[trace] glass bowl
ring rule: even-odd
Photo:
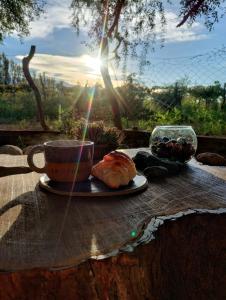
[[[196,151],[197,147],[197,138],[195,132],[191,126],[156,126],[153,131],[151,137],[150,144],[151,150],[153,155],[158,157],[158,158],[181,162],[184,163],[190,160],[194,155]]]

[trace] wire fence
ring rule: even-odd
[[[189,122],[197,123],[199,127],[205,122],[209,127],[217,124],[222,127],[216,129],[208,128],[202,131],[205,133],[226,133],[225,117],[226,115],[226,47],[221,48],[194,56],[169,57],[163,58],[155,56],[148,67],[143,74],[137,74],[136,79],[139,82],[149,88],[147,92],[141,89],[132,86],[133,90],[121,89],[122,95],[126,103],[125,107],[129,107],[132,113],[123,112],[127,119],[132,121],[137,120],[152,120],[164,123]],[[18,120],[32,119],[32,116],[36,116],[36,108],[35,101],[31,101],[31,96],[27,93],[18,92],[1,99],[0,104],[0,123],[1,118],[10,122]],[[61,85],[62,91],[53,88],[54,92],[49,93],[45,105],[46,115],[53,119],[59,119],[58,109],[60,104],[64,112],[73,106],[77,96],[84,86],[70,87]],[[100,92],[97,101],[93,103],[93,110],[101,119],[110,118],[110,110],[105,93],[104,89],[100,88]],[[114,67],[113,72],[112,79],[119,82],[122,82],[120,70]],[[146,96],[149,101],[142,101]],[[170,111],[168,115],[166,111]]]
[[[150,61],[150,65],[144,73],[139,76],[139,80],[145,84],[151,86],[163,86],[172,84],[178,81],[185,80],[189,86],[202,85],[212,85],[215,81],[219,81],[222,86],[226,81],[226,48],[222,47],[221,49],[217,49],[200,55],[169,58],[161,58],[155,57]]]

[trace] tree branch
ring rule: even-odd
[[[114,14],[113,13],[114,17],[115,15],[113,23],[108,31],[108,35],[109,39],[111,37],[113,32],[114,32],[114,30],[118,25],[120,14],[123,7],[125,3],[125,0],[118,0],[115,7]]]
[[[114,56],[119,58],[119,56],[117,52],[119,48],[120,47],[123,40],[123,37],[119,36],[116,37],[116,38],[118,42],[118,43],[113,51],[112,52],[116,55]]]
[[[193,2],[194,2],[196,2],[194,5],[192,5],[188,11],[183,17],[183,18],[179,24],[178,23],[176,27],[180,27],[185,23],[186,23],[187,20],[197,14],[198,11],[203,4],[204,4],[205,0],[199,0],[197,1],[198,2],[194,1]],[[192,1],[191,2],[190,0],[191,3]]]

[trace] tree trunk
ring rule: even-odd
[[[30,74],[29,68],[29,64],[35,53],[35,46],[31,46],[31,48],[28,56],[23,58],[22,62],[24,75],[29,85],[33,91],[34,93],[37,105],[40,123],[42,127],[44,130],[48,130],[49,129],[46,123],[45,122],[43,110],[42,105],[41,95]]]
[[[175,107],[179,107],[180,109],[181,105],[181,98],[180,91],[179,87],[178,82],[176,82],[174,88],[174,98],[175,96],[174,105]]]
[[[224,109],[226,105],[226,83],[224,83],[223,94],[223,100],[221,106],[221,110],[225,110]]]
[[[104,83],[107,94],[112,108],[113,118],[114,125],[119,129],[120,129],[121,131],[122,127],[119,104],[119,97],[115,91],[113,86],[109,72],[108,63],[109,54],[108,43],[108,39],[109,38],[105,37],[102,39],[101,48],[101,60],[102,62],[100,70]]]
[[[45,82],[46,82],[45,77],[45,72],[42,76],[42,74],[40,74],[39,78],[42,89],[42,93],[44,98],[44,101],[47,101],[47,96]]]

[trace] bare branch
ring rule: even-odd
[[[204,4],[205,0],[200,0],[196,1],[198,2],[194,1],[192,2],[197,2],[192,6],[191,7],[189,10],[184,16],[182,20],[177,26],[177,27],[181,27],[184,23],[186,23],[187,20],[197,14],[198,11],[200,7]],[[191,1],[190,1],[191,4],[192,1]]]
[[[123,37],[119,36],[116,37],[116,38],[118,42],[118,43],[115,48],[112,52],[116,55],[116,58],[118,56],[119,57],[117,53],[118,50],[123,40]]]
[[[111,37],[113,32],[114,32],[115,29],[118,25],[119,20],[121,12],[122,9],[125,3],[125,0],[118,0],[115,7],[114,16],[115,16],[114,19],[113,23],[110,28],[108,32],[108,37]]]

